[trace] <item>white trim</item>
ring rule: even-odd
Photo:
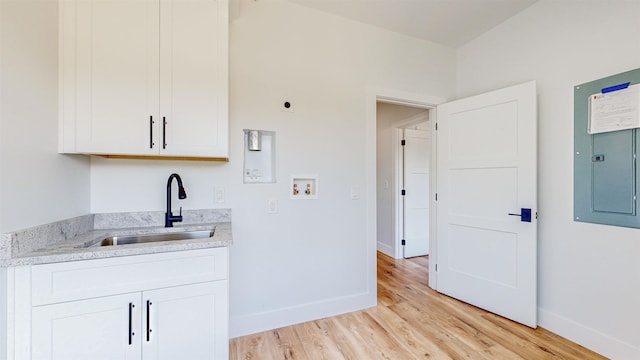
[[[7,292],[6,297],[6,322],[3,331],[6,331],[6,349],[2,349],[2,354],[0,354],[0,359],[12,360],[31,359],[31,283],[31,267],[27,266],[21,266],[6,268],[6,273],[2,276],[6,276],[6,288]],[[18,303],[16,299],[22,300]]]
[[[430,116],[429,110],[434,108],[432,107],[427,107],[425,112],[422,112],[407,118],[403,119],[395,124],[394,122],[394,127],[398,129],[402,129],[419,124],[425,122],[429,121],[429,114]],[[397,105],[402,105],[401,103]]]
[[[8,352],[7,351],[7,335],[8,331],[7,314],[7,300],[8,296],[7,279],[7,268],[0,267],[0,360],[6,360]]]
[[[376,145],[377,119],[376,98],[377,92],[373,92],[367,91],[365,98],[365,112],[366,116],[365,121],[365,188],[364,192],[365,200],[365,227],[366,251],[364,255],[366,258],[366,279],[367,287],[366,291],[369,295],[368,303],[373,305],[377,304],[377,195],[376,160],[377,162]]]
[[[394,192],[393,196],[394,212],[394,222],[393,226],[394,230],[394,237],[392,245],[395,251],[395,258],[399,259],[403,257],[401,241],[403,228],[402,223],[404,212],[402,201],[402,197],[400,193],[402,189],[402,165],[403,159],[400,143],[404,136],[402,128],[394,128],[393,149],[394,147],[394,173],[393,184]]]
[[[397,249],[390,245],[379,241],[377,243],[377,251],[380,251],[389,256],[398,259],[396,251],[397,251]]]
[[[238,337],[248,335],[286,326],[297,324],[355,311],[376,306],[376,299],[371,301],[371,292],[365,292],[359,294],[299,305],[281,309],[270,311],[249,314],[230,318],[230,338]]]
[[[631,344],[621,341],[599,331],[547,310],[538,307],[538,322],[539,326],[581,345],[586,347],[606,357],[613,359],[625,360],[640,359],[640,348],[636,347]]]
[[[437,143],[438,139],[437,126],[437,106],[436,108],[431,109],[429,115],[431,131],[431,151],[430,174],[430,191],[429,212],[430,216],[429,233],[429,276],[428,283],[431,288],[437,291],[437,274],[436,270],[437,262],[437,204],[436,200],[437,188]]]
[[[366,225],[367,253],[367,281],[370,292],[374,294],[374,304],[377,300],[377,291],[371,289],[376,289],[377,285],[376,272],[377,218],[376,197],[376,129],[377,116],[376,111],[376,105],[378,101],[382,102],[416,107],[428,109],[433,109],[438,105],[446,102],[445,98],[390,89],[374,88],[367,88],[366,93],[366,124],[365,129],[366,145],[366,188],[365,192],[366,200]],[[431,202],[434,206],[430,209],[431,215],[430,226],[431,230],[430,241],[429,282],[430,287],[436,289],[435,263],[436,238],[434,234],[435,226],[435,202]],[[431,194],[435,194],[437,184],[433,179],[436,173],[436,152],[432,151],[431,160],[432,171]],[[438,140],[435,130],[435,110],[430,110],[429,118],[432,122],[432,150]]]

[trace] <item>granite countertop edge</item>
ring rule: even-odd
[[[0,259],[0,267],[20,266],[106,258],[114,257],[139,255],[230,246],[232,242],[231,222],[220,222],[218,223],[207,223],[183,225],[170,228],[160,227],[140,227],[92,230],[79,235],[60,243],[5,259]],[[122,245],[89,247],[107,237],[118,235],[129,235],[186,231],[203,230],[215,227],[214,236],[210,238],[167,241]]]

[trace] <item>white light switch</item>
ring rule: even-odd
[[[275,199],[269,199],[267,202],[267,213],[273,214],[278,213],[278,201]]]
[[[225,201],[225,192],[223,187],[215,187],[214,194],[214,198],[216,203],[224,203]]]

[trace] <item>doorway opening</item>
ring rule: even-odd
[[[397,259],[402,257],[400,244],[402,239],[398,235],[398,212],[400,191],[395,162],[398,157],[397,147],[392,144],[399,141],[396,131],[398,127],[414,125],[425,120],[432,120],[428,122],[432,130],[431,165],[434,169],[430,173],[430,198],[435,195],[435,150],[437,139],[435,132],[435,109],[437,105],[444,103],[445,99],[424,94],[407,92],[390,89],[370,88],[367,92],[366,151],[367,199],[371,199],[373,206],[367,206],[367,269],[367,284],[372,303],[377,303],[377,256],[379,251]],[[435,234],[435,215],[434,202],[432,202],[429,214],[429,262],[428,283],[431,288],[437,289],[437,283],[435,267],[437,240]],[[397,105],[414,113],[397,118],[407,120],[403,122],[398,121],[392,126],[383,126],[383,119],[378,120],[378,108],[380,104]],[[426,111],[421,119],[406,119]]]
[[[423,105],[390,103],[378,100],[376,104],[376,131],[377,229],[377,250],[397,259],[402,258],[429,255],[429,195],[431,144],[431,134],[430,107]]]

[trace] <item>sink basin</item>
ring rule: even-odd
[[[200,239],[213,237],[214,235],[215,227],[214,229],[191,231],[187,231],[166,233],[144,234],[137,235],[115,236],[108,237],[92,245],[91,247],[111,246],[144,243],[169,241],[193,239]]]

